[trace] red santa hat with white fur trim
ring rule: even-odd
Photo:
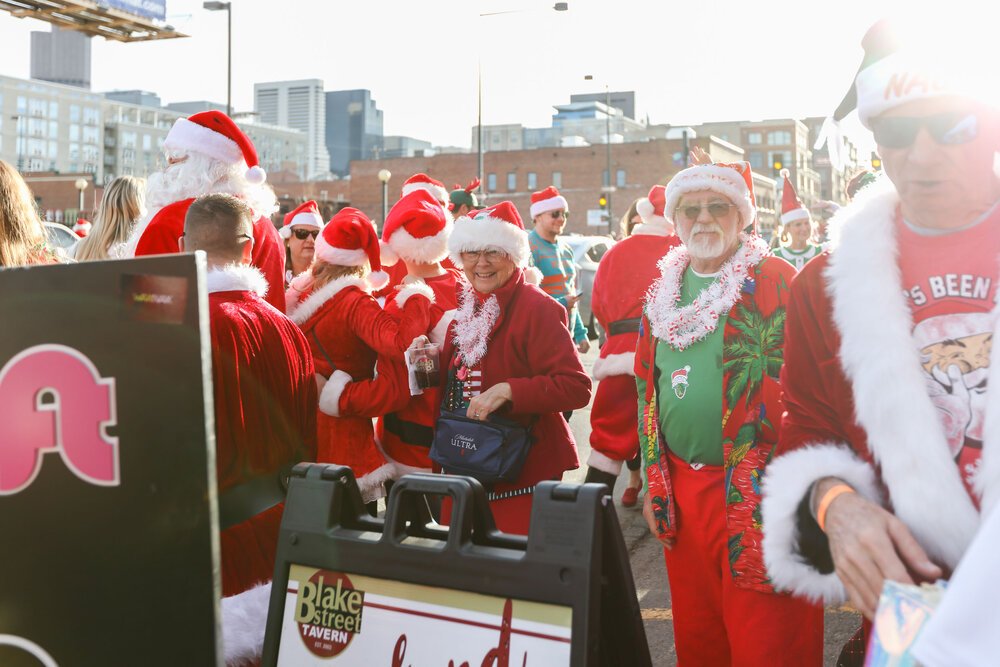
[[[252,142],[230,117],[219,111],[212,110],[198,113],[186,118],[180,118],[175,122],[164,141],[164,149],[168,152],[179,153],[196,152],[228,164],[246,163],[247,168],[245,178],[251,185],[262,185],[266,179],[266,173],[259,165],[258,155]]]
[[[533,220],[537,216],[543,213],[556,210],[568,210],[568,202],[559,192],[555,186],[550,186],[539,192],[532,193],[531,197],[530,214]]]
[[[305,202],[289,213],[285,215],[283,225],[278,234],[284,239],[289,239],[292,234],[292,226],[296,225],[300,226],[311,227],[320,230],[324,227],[324,223],[320,214],[317,204],[313,199]]]
[[[491,249],[498,249],[504,251],[520,267],[527,267],[530,254],[528,237],[523,222],[515,206],[509,201],[502,201],[495,205],[478,211],[473,218],[460,218],[460,222],[455,225],[448,242],[449,257],[456,266],[462,266],[461,253],[465,251],[477,251]]]
[[[84,238],[88,235],[92,228],[92,224],[85,219],[79,218],[71,230],[81,238]]]
[[[716,163],[691,166],[678,173],[666,184],[664,210],[670,220],[682,196],[689,192],[708,190],[719,193],[729,199],[731,203],[735,204],[742,217],[744,229],[752,225],[756,232],[756,209],[751,167],[747,161],[734,163]]]
[[[422,189],[417,189],[396,202],[388,214],[383,227],[381,253],[383,266],[391,266],[401,258],[415,263],[432,264],[440,261],[448,256],[448,238],[453,228],[453,223],[441,205],[429,191]]]
[[[673,224],[668,220],[665,212],[666,196],[666,187],[658,184],[652,187],[646,197],[639,200],[636,205],[636,211],[641,217],[643,224],[667,230],[667,233],[672,233],[673,229]]]
[[[417,190],[424,190],[432,194],[441,205],[446,207],[449,206],[449,193],[443,183],[423,173],[417,173],[406,180],[403,185],[402,190],[402,198]]]
[[[790,173],[788,169],[782,169],[780,173],[783,178],[781,224],[785,225],[798,220],[810,220],[810,213],[798,197],[791,182],[789,177]]]
[[[344,266],[362,266],[367,263],[369,267],[376,268],[381,267],[379,240],[373,222],[361,211],[350,206],[339,211],[326,225],[317,239],[315,251],[316,257],[329,264]],[[388,274],[380,270],[374,270],[366,276],[368,281],[376,291],[386,286],[390,280]]]

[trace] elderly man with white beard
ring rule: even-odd
[[[663,543],[673,607],[676,650],[679,664],[724,665],[820,665],[822,661],[823,609],[775,592],[768,578],[761,553],[760,483],[775,444],[781,412],[778,376],[781,368],[785,306],[795,271],[787,262],[769,256],[768,246],[753,230],[756,214],[750,165],[740,164],[700,164],[681,171],[666,186],[664,213],[672,218],[682,244],[671,249],[659,263],[660,275],[647,294],[634,367],[639,393],[639,436],[649,484],[643,511],[651,531]]]
[[[251,141],[227,115],[218,111],[208,111],[177,120],[163,143],[169,165],[162,171],[149,176],[146,199],[149,212],[136,226],[126,248],[126,256],[138,256],[177,253],[187,211],[193,201],[203,195],[221,193],[234,195],[247,203],[256,216],[251,264],[261,270],[268,284],[265,300],[281,312],[285,312],[284,283],[284,246],[269,216],[278,209],[277,200],[272,189],[265,184],[266,174],[259,165],[256,151]]]

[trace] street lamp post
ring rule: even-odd
[[[210,11],[226,11],[227,15],[227,100],[226,107],[228,116],[232,117],[231,86],[232,78],[231,74],[232,54],[231,8],[231,2],[227,1],[208,1],[203,3],[203,8]]]
[[[606,209],[608,229],[608,234],[612,236],[613,230],[612,199],[612,194],[615,190],[612,180],[611,165],[611,116],[610,91],[609,84],[605,83],[605,94],[606,135],[605,139],[606,147],[606,166],[607,182],[603,184],[602,191],[605,195],[606,199]],[[585,75],[584,79],[589,81],[593,80],[593,75]]]
[[[387,169],[380,169],[377,175],[378,179],[382,184],[382,224],[384,225],[388,210],[388,196],[387,191],[388,183],[391,177],[391,172]]]
[[[482,56],[481,58],[482,48],[479,46],[480,52],[477,71],[477,94],[478,98],[477,113],[477,159],[478,179],[480,183],[480,205],[485,204],[485,196],[484,159],[482,113]],[[505,10],[503,11],[480,13],[480,17],[499,15],[504,14],[519,13],[528,10]],[[562,12],[568,11],[568,2],[556,2],[552,7],[553,11]]]
[[[79,191],[78,208],[79,212],[78,214],[81,218],[84,206],[84,192],[88,185],[88,181],[84,178],[77,178],[74,184]]]

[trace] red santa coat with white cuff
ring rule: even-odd
[[[259,271],[249,267],[230,267],[210,271],[207,276],[214,393],[218,490],[221,494],[261,474],[276,473],[284,466],[316,458],[316,387],[313,362],[304,336],[297,326],[261,298],[268,286]],[[272,577],[283,503],[221,532],[222,590],[224,596],[236,595]]]
[[[285,296],[281,287],[284,283],[285,248],[275,227],[268,217],[261,216],[254,224],[254,245],[252,253],[251,264],[261,270],[270,288],[264,299],[284,314],[285,311]],[[185,216],[194,198],[190,198],[167,205],[155,214],[141,234],[134,253],[136,257],[150,255],[179,253],[178,240],[183,232]]]
[[[641,317],[645,294],[658,275],[657,262],[680,240],[664,226],[642,223],[635,227],[631,236],[615,244],[602,258],[595,277],[591,299],[592,310],[608,336],[593,367],[593,377],[598,383],[591,412],[591,451],[588,466],[616,475],[621,471],[622,462],[634,457],[638,451],[637,409],[638,399],[634,375],[635,353],[639,332],[610,334],[610,323]]]
[[[871,501],[884,503],[905,524],[934,561],[950,570],[956,566],[979,526],[980,516],[964,486],[921,372],[921,359],[912,335],[912,319],[900,281],[894,223],[899,197],[887,181],[870,187],[837,217],[832,254],[822,254],[800,271],[793,284],[787,314],[782,385],[786,409],[774,461],[769,464],[763,487],[763,552],[770,577],[778,588],[830,604],[846,599],[846,591],[835,573],[821,574],[800,555],[796,510],[815,481],[826,476],[840,477]],[[982,513],[987,514],[1000,496],[1000,402],[992,396],[987,405],[982,455],[977,486],[982,496]],[[1000,386],[1000,345],[992,346],[987,392],[996,392]]]
[[[370,294],[370,285],[360,277],[344,276],[300,297],[294,290],[289,290],[289,317],[301,327],[307,338],[317,373],[329,378],[319,397],[317,421],[319,462],[334,463],[351,466],[366,502],[381,496],[382,483],[391,478],[391,470],[378,451],[375,443],[372,419],[388,410],[397,391],[394,387],[373,380],[377,356],[401,357],[414,338],[427,331],[433,294],[425,284],[417,283],[399,291],[398,295],[403,305],[399,320],[384,311]]]

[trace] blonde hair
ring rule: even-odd
[[[620,221],[620,238],[623,239],[631,235],[634,228],[638,223],[633,224],[631,221],[637,214],[638,216],[637,206],[641,199],[641,198],[634,200]]]
[[[95,216],[91,233],[80,242],[76,250],[75,259],[79,261],[89,261],[109,259],[109,249],[127,241],[137,220],[144,214],[145,181],[131,176],[122,176],[113,180],[105,189],[101,204]]]
[[[7,162],[0,160],[0,267],[20,266],[33,263],[39,259],[45,243],[44,229],[31,191],[17,170]]]
[[[320,288],[336,279],[347,276],[355,276],[359,278],[364,278],[369,272],[369,268],[367,262],[360,266],[347,266],[331,264],[321,260],[316,260],[311,267],[312,287],[315,290]]]

